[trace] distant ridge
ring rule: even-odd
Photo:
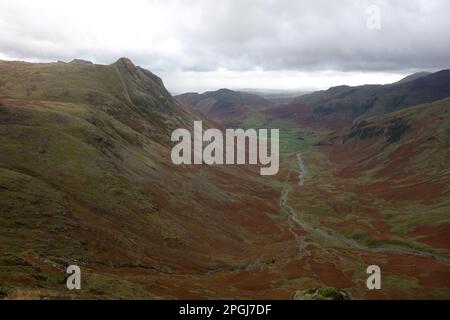
[[[336,128],[351,124],[356,119],[385,114],[421,104],[429,103],[450,97],[450,70],[443,70],[432,74],[421,73],[411,75],[396,83],[385,85],[340,86],[334,87],[327,90],[319,91],[301,96],[284,106],[271,108],[266,112],[273,117],[279,117],[291,120],[297,119],[298,123],[331,126]]]
[[[235,119],[239,118],[255,109],[259,109],[268,107],[274,104],[274,103],[255,94],[227,89],[221,89],[216,91],[209,91],[201,94],[197,93],[187,93],[175,96],[175,98],[185,105],[188,105],[197,110],[211,117],[226,123],[227,124],[233,123]]]
[[[394,83],[395,84],[402,84],[416,80],[423,77],[428,76],[432,74],[431,72],[419,72],[409,75],[402,79]]]

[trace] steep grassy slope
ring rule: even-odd
[[[31,100],[69,102],[90,105],[93,109],[105,112],[134,129],[148,133],[152,131],[148,126],[152,127],[161,133],[166,133],[192,119],[189,113],[173,99],[164,87],[161,80],[150,72],[134,65],[127,58],[122,58],[112,65],[95,65],[87,61],[75,60],[69,63],[34,64],[22,62],[0,62],[1,77],[0,84],[0,93],[2,97]]]

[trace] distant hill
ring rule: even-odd
[[[409,75],[402,79],[397,82],[394,83],[396,84],[401,84],[416,80],[417,79],[433,74],[430,72],[418,72],[410,75]]]
[[[231,124],[235,119],[239,119],[243,117],[254,109],[261,109],[273,105],[274,103],[255,94],[245,92],[235,91],[227,89],[222,89],[215,91],[211,91],[200,94],[198,93],[185,93],[174,97],[184,104],[188,105],[201,112],[215,119],[220,120],[226,124]]]
[[[311,91],[293,90],[281,90],[271,89],[273,90],[267,89],[242,89],[242,91],[250,93],[255,94],[265,99],[270,101],[275,104],[285,104],[289,103],[296,98],[302,95],[306,94],[311,93]]]
[[[350,124],[354,119],[384,114],[421,104],[436,101],[450,96],[450,70],[444,70],[428,75],[422,74],[422,76],[414,75],[408,77],[397,83],[386,85],[366,85],[354,87],[346,86],[334,87],[324,91],[320,91],[298,97],[289,104],[285,106],[271,108],[268,112],[272,117],[299,121],[304,124],[340,126],[346,123]]]

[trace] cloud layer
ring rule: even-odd
[[[35,60],[70,60],[75,57],[92,60],[98,63],[110,63],[122,56],[128,56],[137,63],[156,72],[175,75],[181,72],[219,72],[224,70],[236,72],[266,72],[276,74],[287,72],[331,72],[402,73],[412,70],[435,70],[449,67],[450,63],[450,2],[446,0],[373,1],[365,0],[323,0],[313,1],[247,0],[149,1],[139,0],[127,1],[103,0],[91,1],[79,0],[75,1],[49,0],[34,1],[16,0],[12,1],[0,0],[0,58]],[[367,10],[371,4],[379,8],[381,29],[367,29],[367,20],[371,17]]]

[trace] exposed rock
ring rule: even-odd
[[[303,290],[297,290],[294,294],[292,298],[294,300],[350,300],[351,298],[350,294],[346,291],[342,289],[332,288],[334,287],[322,287],[318,288],[315,288]]]

